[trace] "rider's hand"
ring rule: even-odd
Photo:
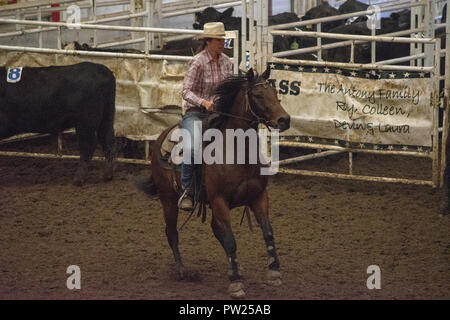
[[[213,101],[203,100],[202,105],[203,106],[209,111],[213,110],[214,108],[214,103]]]

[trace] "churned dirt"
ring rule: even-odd
[[[210,226],[210,210],[207,224],[194,217],[180,233],[180,248],[186,267],[193,273],[190,281],[180,281],[175,278],[172,253],[166,241],[161,205],[158,199],[151,199],[135,187],[134,179],[150,175],[149,166],[118,163],[114,180],[106,183],[101,180],[102,163],[93,161],[87,183],[81,187],[72,186],[72,179],[78,163],[74,160],[0,157],[0,299],[228,299],[227,263],[223,249],[213,235]],[[240,226],[242,208],[234,211],[233,228],[238,246],[238,259],[242,268],[248,299],[450,299],[450,218],[439,214],[439,194],[430,187],[398,184],[360,182],[280,174],[271,178],[269,186],[271,219],[283,273],[283,286],[274,288],[264,285],[267,259],[261,232],[255,222],[253,234],[245,223]],[[359,155],[354,161],[354,173],[370,175],[385,172],[389,175],[428,180],[431,160],[397,157],[376,157],[372,155]],[[340,154],[299,164],[297,168],[346,172],[348,165],[347,154]],[[3,150],[47,151],[56,145],[52,138],[1,146]],[[369,290],[366,285],[367,267],[375,264],[381,268],[381,290]],[[70,264],[81,267],[81,290],[67,290],[67,268]]]

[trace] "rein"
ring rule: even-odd
[[[269,125],[267,121],[260,117],[254,112],[253,108],[250,103],[249,94],[250,89],[248,87],[246,88],[245,99],[246,103],[245,110],[250,112],[255,119],[256,117],[256,121],[250,118],[234,115],[230,113],[227,113],[214,110],[210,112],[212,112],[220,115],[238,119],[243,120],[247,122],[252,126],[253,123],[256,123],[256,126],[260,123],[265,125],[269,131],[270,132],[271,130]],[[254,85],[255,86],[261,85],[265,85],[267,82],[266,80],[265,82],[261,82]]]

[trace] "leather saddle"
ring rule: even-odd
[[[181,122],[175,125],[169,130],[162,143],[160,149],[160,159],[163,166],[167,169],[174,169],[181,172],[181,165],[177,165],[173,163],[171,156],[172,151],[175,146],[182,141],[172,140],[172,135],[175,130],[181,129]],[[214,128],[218,126],[219,122],[219,115],[213,113],[209,115],[203,119],[202,127],[204,131],[210,128]],[[204,148],[207,144],[203,143]]]
[[[182,124],[178,123],[169,130],[169,131],[162,142],[160,149],[160,160],[162,165],[167,169],[174,169],[178,171],[181,171],[181,165],[175,165],[172,160],[171,154],[173,149],[180,141],[178,141],[172,140],[172,135],[174,131],[180,129]]]

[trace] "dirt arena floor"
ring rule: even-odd
[[[77,164],[74,160],[59,160],[0,157],[0,299],[228,299],[227,263],[223,249],[213,235],[208,221],[204,225],[196,217],[180,232],[180,249],[186,266],[194,276],[188,281],[176,281],[172,253],[166,241],[161,206],[158,199],[151,199],[135,187],[134,180],[149,175],[151,169],[142,165],[118,164],[114,181],[106,183],[101,181],[102,163],[93,161],[87,183],[81,187],[72,186],[72,180]],[[246,223],[239,225],[242,209],[234,211],[233,226],[248,299],[450,299],[450,218],[439,214],[439,194],[429,187],[396,184],[359,182],[279,174],[271,178],[269,186],[271,218],[283,274],[283,286],[274,288],[264,285],[267,259],[261,232],[254,222],[255,232],[250,232]],[[400,157],[376,157],[372,155],[359,155],[354,161],[354,173],[375,174],[385,172],[393,176],[423,179],[430,178],[430,160]],[[348,163],[346,154],[300,163],[297,168],[346,172]],[[37,151],[56,145],[50,138],[3,146],[3,150]],[[375,264],[381,268],[381,290],[370,290],[366,287],[367,267]],[[70,291],[66,287],[68,265],[78,265],[81,269],[81,289]]]

